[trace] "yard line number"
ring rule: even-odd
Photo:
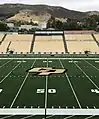
[[[95,89],[91,89],[92,94],[93,93],[95,93],[99,94],[99,90]]]
[[[36,93],[38,94],[42,94],[45,93],[45,89],[37,89]],[[56,92],[56,89],[48,89],[48,93],[53,94],[57,93]]]

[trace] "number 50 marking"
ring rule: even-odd
[[[37,94],[42,93],[40,94],[45,93],[45,89],[37,89],[37,92],[35,93],[39,93]],[[48,93],[52,94],[56,93],[56,89],[48,89]]]

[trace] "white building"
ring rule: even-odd
[[[10,28],[14,28],[14,24],[12,23],[7,23],[7,26]]]
[[[32,29],[32,25],[21,25],[19,28],[19,30],[23,29],[27,29],[28,30]]]
[[[19,28],[19,30],[24,29],[29,30],[33,28],[37,28],[40,29],[40,27],[39,26],[27,25],[21,25]]]
[[[39,22],[38,24],[41,29],[46,29],[47,25],[47,23],[45,22]]]
[[[15,31],[15,28],[14,23],[7,23],[8,28],[9,26],[9,31],[13,31],[11,32]]]

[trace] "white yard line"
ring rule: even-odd
[[[47,102],[47,98],[48,92],[47,94],[48,84],[48,76],[46,76],[46,87],[45,91],[46,89],[45,94],[45,116],[46,114]],[[48,57],[47,59],[47,68],[48,66]]]
[[[1,84],[13,71],[14,71],[21,63],[22,62],[18,63],[7,75],[0,81]]]
[[[7,62],[0,66],[0,68],[1,68],[13,60],[12,58],[11,60]]]
[[[56,60],[57,59],[58,60],[59,59],[66,60],[70,59],[69,60],[73,59],[78,60],[82,60],[84,59],[87,60],[85,59],[90,60],[99,60],[99,58],[59,58],[61,57],[54,58],[50,58],[49,56],[49,59]],[[4,60],[13,59],[19,60],[24,59],[29,60],[38,59],[36,60],[43,59],[48,59],[46,58],[0,58],[0,60]]]
[[[29,115],[31,116],[26,116],[22,118],[19,119],[27,119],[36,115]]]
[[[56,115],[50,115],[52,116],[47,116],[46,119],[48,119],[55,116]],[[46,118],[41,118],[44,119]]]
[[[58,115],[56,116],[61,115],[59,116],[64,115],[68,115],[66,116],[74,115],[79,116],[79,115],[83,116],[83,115],[87,116],[92,115],[99,116],[99,109],[84,109],[86,108],[81,109],[77,108],[78,109],[71,109],[73,108],[69,109],[58,109],[60,108],[55,109],[57,108],[51,109],[48,108],[47,111],[47,115]]]
[[[87,78],[87,80],[88,78],[91,83],[98,89],[99,89],[99,88],[94,82],[84,71],[77,63],[73,62],[76,66],[76,68],[77,66],[79,70],[80,69]]]
[[[99,109],[85,109],[87,108],[79,109],[80,108],[76,109],[69,108],[69,109],[62,108],[62,109],[57,108],[51,109],[53,108],[47,108],[47,115],[58,115],[56,116],[60,115],[58,116],[64,115],[62,116],[67,115],[67,116],[74,115],[86,115],[87,116],[92,115],[99,116]],[[16,115],[14,116],[19,115],[25,115],[23,116],[27,115],[25,116],[30,115],[37,115],[44,116],[45,114],[45,108],[38,108],[40,109],[36,108],[31,108],[33,109],[28,108],[24,109],[25,108],[18,108],[20,109],[16,108],[14,108],[10,109],[12,108],[8,108],[2,109],[0,107],[0,115],[8,115],[6,116],[11,115]]]
[[[47,90],[48,80],[48,76],[46,76],[46,86],[45,99],[45,110],[47,107]]]
[[[66,78],[68,81],[70,86],[75,98],[80,109],[82,108],[80,102],[78,98],[72,85],[66,72],[65,74]],[[63,69],[64,69],[64,67],[60,59],[59,60],[59,61]]]
[[[0,115],[4,115],[8,116],[9,115],[15,115],[13,116],[21,115],[25,116],[34,115],[34,116],[39,115],[43,115],[43,117],[45,113],[45,109],[43,108],[31,108],[33,109],[29,108],[4,108],[6,109],[0,108]],[[53,115],[52,113],[51,115]]]
[[[28,77],[29,73],[29,71],[26,76],[19,89],[14,99],[11,104],[10,108],[12,108],[12,107],[14,104],[17,98],[23,87]],[[33,67],[35,62],[37,61],[35,60],[32,65],[31,68]]]
[[[0,119],[4,119],[15,116],[16,115],[12,115],[8,116],[2,117]]]
[[[93,115],[91,116],[84,118],[86,119],[90,119],[94,117]]]
[[[68,119],[74,117],[74,115],[66,117],[63,119]]]
[[[97,67],[85,60],[84,59],[85,62],[94,68],[98,71],[99,71],[99,69]]]

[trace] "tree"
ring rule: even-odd
[[[33,28],[29,30],[28,33],[31,34],[32,34],[36,31],[42,30],[38,28]]]
[[[89,16],[86,18],[82,20],[84,21],[75,20],[77,19],[72,19],[68,18],[66,22],[61,22],[60,20],[56,20],[55,17],[51,16],[52,17],[48,20],[47,27],[48,28],[53,28],[57,30],[57,29],[60,30],[95,30],[99,31],[99,15],[93,15]]]
[[[88,30],[95,30],[96,29],[99,22],[99,15],[90,15],[92,16],[88,16],[85,20],[85,25]]]
[[[8,24],[3,23],[5,22],[0,22],[0,31],[7,31],[9,29],[7,25]]]
[[[56,28],[55,24],[56,20],[55,22],[55,17],[51,16],[52,17],[48,20],[47,24],[47,28]]]
[[[22,34],[20,33],[24,34],[28,32],[28,30],[24,28],[25,29],[21,29],[17,31],[19,32],[17,33]]]
[[[79,24],[78,24],[76,20],[71,19],[67,19],[67,22],[64,22],[63,25],[63,30],[81,30],[82,28],[83,27]]]
[[[58,20],[55,22],[55,26],[57,30],[63,30],[63,23],[60,21]]]

